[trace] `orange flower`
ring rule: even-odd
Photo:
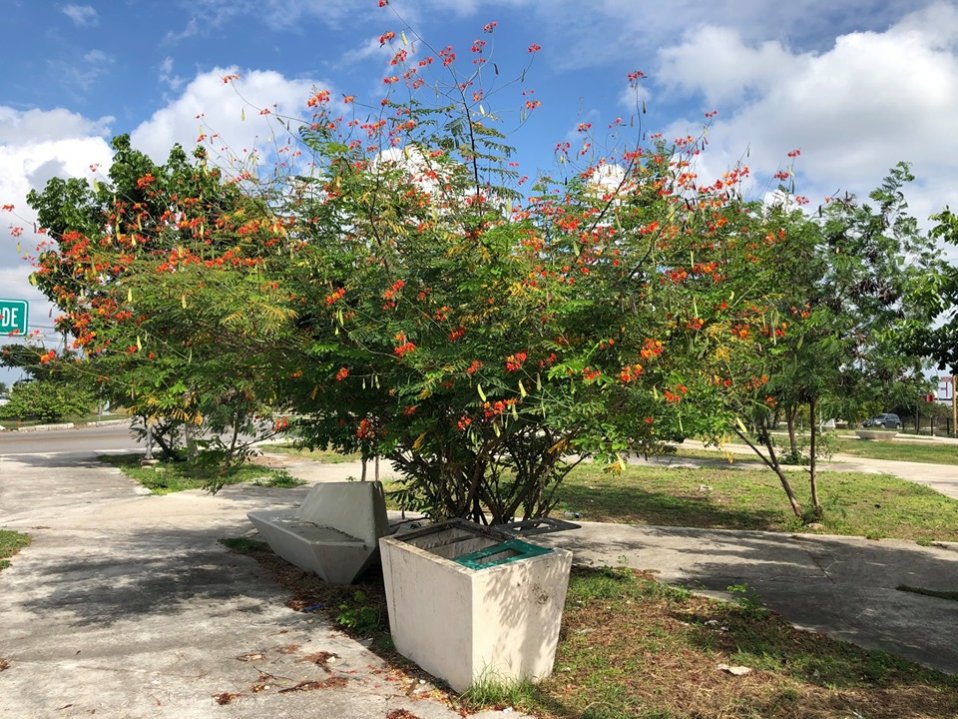
[[[520,370],[527,358],[527,354],[524,352],[519,352],[508,356],[505,360],[505,368],[507,372],[516,372]]]

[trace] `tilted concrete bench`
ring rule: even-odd
[[[380,482],[329,482],[314,485],[300,506],[291,509],[248,512],[247,516],[274,552],[291,563],[305,570],[314,572],[330,584],[349,584],[371,564],[378,550],[378,539],[389,533],[383,488]]]

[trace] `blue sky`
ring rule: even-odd
[[[590,121],[599,134],[618,116],[628,125],[636,109],[626,76],[633,70],[644,71],[642,128],[674,137],[700,133],[705,112],[719,110],[709,129],[710,148],[699,175],[715,177],[744,159],[756,176],[750,190],[758,198],[776,184],[770,177],[787,164],[786,152],[800,147],[796,187],[815,204],[840,190],[866,194],[899,159],[911,161],[918,179],[908,194],[913,212],[922,220],[955,199],[958,183],[958,7],[955,2],[914,0],[797,0],[779,4],[764,0],[457,0],[392,0],[382,9],[376,0],[129,0],[58,2],[41,0],[0,0],[5,28],[0,96],[0,204],[14,204],[14,213],[0,213],[0,297],[30,299],[32,327],[51,327],[50,308],[26,281],[30,268],[17,254],[29,250],[33,217],[23,196],[55,175],[91,177],[90,164],[109,164],[108,139],[118,133],[132,133],[136,145],[161,161],[174,141],[192,146],[204,123],[235,149],[264,143],[270,132],[266,119],[244,110],[238,92],[255,106],[276,106],[289,114],[305,114],[307,98],[317,89],[329,89],[335,97],[355,95],[359,111],[382,98],[389,60],[405,30],[411,54],[419,59],[451,43],[468,71],[471,41],[481,38],[491,42],[485,53],[511,79],[533,60],[521,89],[533,89],[542,105],[510,139],[527,174],[553,170],[553,148],[558,141],[583,142],[576,125]],[[517,125],[519,96],[506,93],[488,103],[505,118],[503,130]],[[391,30],[398,38],[381,48],[378,37]],[[498,23],[491,36],[481,32],[488,22]],[[225,85],[221,77],[234,72],[240,79]],[[532,42],[543,48],[533,58],[527,50]],[[20,225],[26,229],[18,239],[11,236]]]

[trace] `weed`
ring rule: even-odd
[[[365,592],[358,590],[353,593],[351,601],[344,601],[339,604],[338,611],[336,618],[337,623],[360,634],[365,634],[382,629],[381,624],[381,608],[369,603]]]
[[[264,478],[255,480],[252,483],[256,486],[279,488],[292,488],[304,485],[306,482],[293,476],[286,469],[274,470],[273,469],[269,475]]]
[[[770,613],[762,604],[753,588],[744,583],[729,585],[726,590],[732,594],[733,602],[738,605],[743,615],[751,619],[758,620],[765,619]]]
[[[537,695],[537,686],[528,680],[516,681],[505,680],[493,674],[484,673],[460,696],[460,700],[468,707],[477,710],[486,707],[511,708],[523,709],[533,705]]]

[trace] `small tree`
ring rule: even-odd
[[[271,371],[271,352],[282,351],[282,337],[289,324],[288,298],[270,278],[269,265],[287,252],[288,236],[282,223],[262,202],[206,164],[202,148],[191,163],[180,147],[174,147],[166,163],[158,166],[131,146],[126,136],[114,139],[115,158],[110,170],[110,184],[54,179],[28,198],[50,238],[41,248],[33,278],[38,287],[65,312],[57,320],[57,327],[73,337],[72,347],[81,354],[81,362],[60,362],[64,374],[95,382],[102,394],[127,406],[155,429],[154,436],[167,455],[174,455],[176,430],[202,424],[215,433],[229,432],[226,443],[217,443],[228,466],[238,454],[241,436],[254,432],[256,417],[268,416],[278,377]]]

